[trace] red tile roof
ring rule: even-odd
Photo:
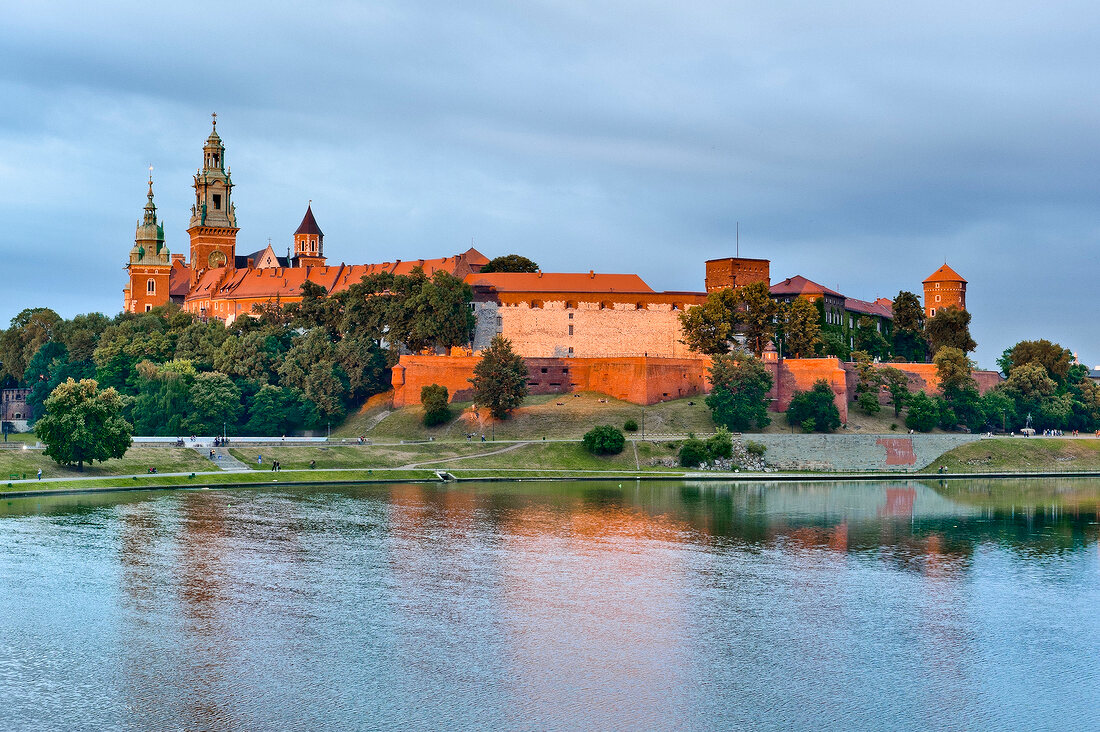
[[[178,260],[174,260],[170,271],[169,288],[169,293],[170,297],[183,297],[187,295],[190,287],[190,269],[182,262]]]
[[[892,319],[892,302],[882,297],[874,302],[869,302],[852,298],[845,298],[845,310],[851,311],[877,317],[881,317]],[[882,304],[884,299],[887,304]]]
[[[773,284],[769,290],[772,296],[824,295],[828,295],[840,298],[845,298],[842,294],[799,275]]]
[[[499,292],[527,292],[612,293],[651,293],[655,292],[636,274],[564,273],[538,273],[506,273],[474,274],[467,277],[466,282],[476,288],[489,288]]]
[[[945,281],[966,283],[967,281],[945,263],[931,275],[922,282],[941,282]]]
[[[307,280],[322,286],[330,293],[346,289],[368,275],[384,273],[407,275],[419,266],[429,278],[437,271],[444,271],[461,279],[473,274],[471,259],[479,267],[488,260],[476,250],[472,249],[462,254],[436,259],[387,262],[378,264],[264,268],[226,270],[222,268],[208,270],[188,295],[187,300],[210,298],[215,299],[247,299],[272,300],[282,297],[300,297],[302,284]]]

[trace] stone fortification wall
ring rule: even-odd
[[[530,394],[551,394],[578,391],[595,391],[638,404],[653,404],[661,401],[702,394],[710,387],[704,372],[709,361],[702,359],[670,359],[635,357],[610,359],[590,358],[524,358],[528,371],[528,389]],[[419,403],[422,386],[437,384],[448,387],[452,400],[465,401],[474,398],[470,381],[480,356],[413,356],[405,355],[394,368],[392,377],[394,406],[399,407]]]
[[[766,445],[765,458],[768,464],[786,470],[870,471],[879,470],[904,472],[919,470],[931,464],[944,453],[961,445],[981,439],[977,435],[955,434],[934,435],[812,434],[752,434],[744,437]]]
[[[558,358],[603,358],[617,356],[642,356],[668,358],[690,358],[695,357],[682,342],[679,317],[685,303],[653,301],[669,299],[642,294],[630,298],[620,295],[602,301],[558,299],[538,299],[537,294],[520,301],[476,302],[474,311],[477,321],[474,340],[474,351],[485,349],[495,334],[500,334],[512,341],[513,349],[527,357]]]
[[[922,391],[931,395],[941,393],[940,385],[934,364],[926,363],[887,363],[876,364],[878,368],[893,367],[903,371],[908,377],[908,387],[910,392]],[[996,371],[974,370],[972,374],[980,394],[984,394],[1004,380]],[[858,376],[854,362],[841,364],[846,374],[846,387],[850,399],[855,399]],[[880,404],[887,405],[890,400],[889,392],[883,387],[879,394]]]
[[[772,391],[769,395],[774,400],[770,407],[772,411],[783,412],[788,408],[795,391],[808,391],[812,389],[815,382],[821,379],[828,381],[834,393],[834,400],[838,409],[842,423],[846,423],[848,418],[848,391],[845,371],[837,358],[827,357],[814,359],[786,359],[768,364],[772,372],[774,383]]]

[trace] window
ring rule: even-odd
[[[932,307],[931,312],[931,317],[935,317],[936,313],[936,309]]]
[[[938,302],[940,302],[940,295],[937,294],[935,297],[935,301]]]
[[[568,354],[572,355],[574,352],[574,348],[570,346],[569,348],[568,346]]]
[[[151,278],[147,280],[147,294],[156,294],[156,284],[154,279]]]
[[[149,304],[146,304],[145,307],[145,312],[150,312],[152,308],[153,307]]]
[[[220,210],[221,206],[221,194],[213,194],[213,201],[215,210]]]
[[[574,316],[573,313],[569,313],[568,315],[568,319],[572,320]]]
[[[571,323],[568,327],[568,333],[571,337],[574,333],[574,327]]]

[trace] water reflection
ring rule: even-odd
[[[11,499],[0,506],[0,616],[25,619],[23,631],[0,644],[0,693],[17,701],[0,711],[0,727],[269,728],[564,728],[727,729],[1090,727],[1100,720],[1093,692],[1098,685],[1100,566],[1097,518],[1100,485],[1083,480],[958,482],[898,480],[882,483],[518,483],[151,493]],[[55,693],[70,683],[97,703],[82,705]]]

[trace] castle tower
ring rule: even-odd
[[[734,257],[728,257],[719,259],[707,260],[705,264],[705,288],[708,293],[725,289],[734,289],[757,282],[762,282],[766,285],[770,285],[770,261],[765,259],[757,259]]]
[[[326,263],[323,251],[323,233],[320,229],[312,213],[310,204],[300,225],[294,234],[294,241],[296,266],[322,266]]]
[[[137,224],[134,244],[126,268],[129,274],[129,285],[124,290],[124,310],[131,313],[144,312],[169,302],[169,286],[172,261],[170,253],[164,242],[163,223],[157,221],[150,171],[148,194],[142,221]]]
[[[925,314],[926,318],[934,317],[939,310],[948,307],[955,307],[961,310],[967,309],[965,301],[967,281],[945,263],[931,275],[923,281]]]
[[[192,288],[209,268],[235,267],[235,240],[238,231],[234,206],[231,200],[232,181],[229,169],[225,167],[224,146],[216,131],[216,115],[214,113],[212,130],[204,146],[204,157],[203,166],[194,176],[194,187],[196,194],[196,202],[192,209],[188,231],[191,242],[191,282]]]

